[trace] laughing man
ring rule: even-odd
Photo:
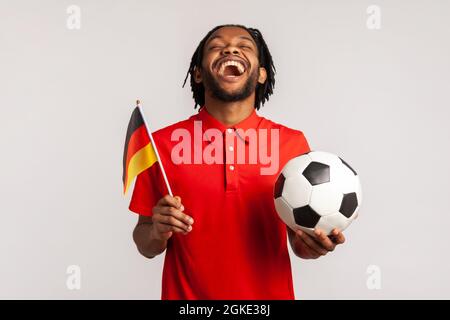
[[[139,175],[136,181],[129,209],[140,215],[133,236],[139,252],[146,257],[152,258],[166,251],[162,281],[162,299],[295,299],[287,243],[287,237],[296,256],[305,259],[314,259],[323,256],[345,241],[344,235],[336,228],[329,239],[322,230],[315,230],[315,238],[301,231],[294,232],[279,219],[273,204],[273,187],[278,174],[289,159],[310,151],[309,145],[302,132],[273,122],[258,115],[256,111],[268,100],[273,91],[275,70],[271,55],[260,30],[239,25],[222,25],[211,30],[201,41],[192,57],[185,83],[189,75],[195,107],[200,106],[198,113],[185,120],[156,131],[154,137],[175,197],[168,196],[159,166],[153,166]]]

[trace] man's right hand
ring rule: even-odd
[[[192,231],[193,218],[183,213],[184,207],[181,202],[181,198],[178,196],[173,197],[169,195],[166,195],[158,201],[158,203],[152,209],[153,214],[152,218],[153,224],[152,232],[153,231],[152,236],[156,239],[164,241],[169,239],[175,231],[176,232],[186,234]]]

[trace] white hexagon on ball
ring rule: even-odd
[[[322,230],[328,234],[330,234],[333,229],[337,228],[341,231],[343,231],[348,227],[351,222],[351,220],[342,215],[342,214],[338,212],[321,218],[316,226],[316,228],[318,228]]]
[[[293,209],[289,205],[283,198],[284,197],[277,197],[274,202],[276,210],[278,213],[280,217],[286,225],[288,225],[291,229],[295,230],[296,223],[295,222],[292,212]]]
[[[312,190],[309,204],[312,209],[322,216],[332,214],[338,211],[341,205],[343,197],[343,194],[333,181],[328,183],[326,183],[314,186]]]
[[[313,189],[309,182],[300,173],[294,176],[286,177],[282,194],[282,196],[291,207],[294,208],[302,207],[308,205],[310,202],[310,198],[312,190]]]
[[[292,177],[299,175],[303,172],[306,167],[310,164],[311,160],[307,154],[306,154],[299,157],[296,157],[288,161],[284,167],[282,171],[282,175],[283,174],[285,178]]]

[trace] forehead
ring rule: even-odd
[[[207,39],[206,44],[213,40],[214,39],[221,39],[230,41],[231,40],[246,39],[250,41],[254,44],[256,45],[256,44],[249,32],[242,28],[238,27],[223,27],[213,32],[215,33],[211,34],[209,38]]]

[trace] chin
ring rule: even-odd
[[[241,79],[240,81],[236,82],[232,82],[220,81],[220,78],[217,82],[222,89],[228,91],[240,91],[245,89],[248,79]]]
[[[234,96],[241,96],[243,92],[243,88],[237,88],[239,89],[231,90],[223,90],[223,93],[231,97]]]

